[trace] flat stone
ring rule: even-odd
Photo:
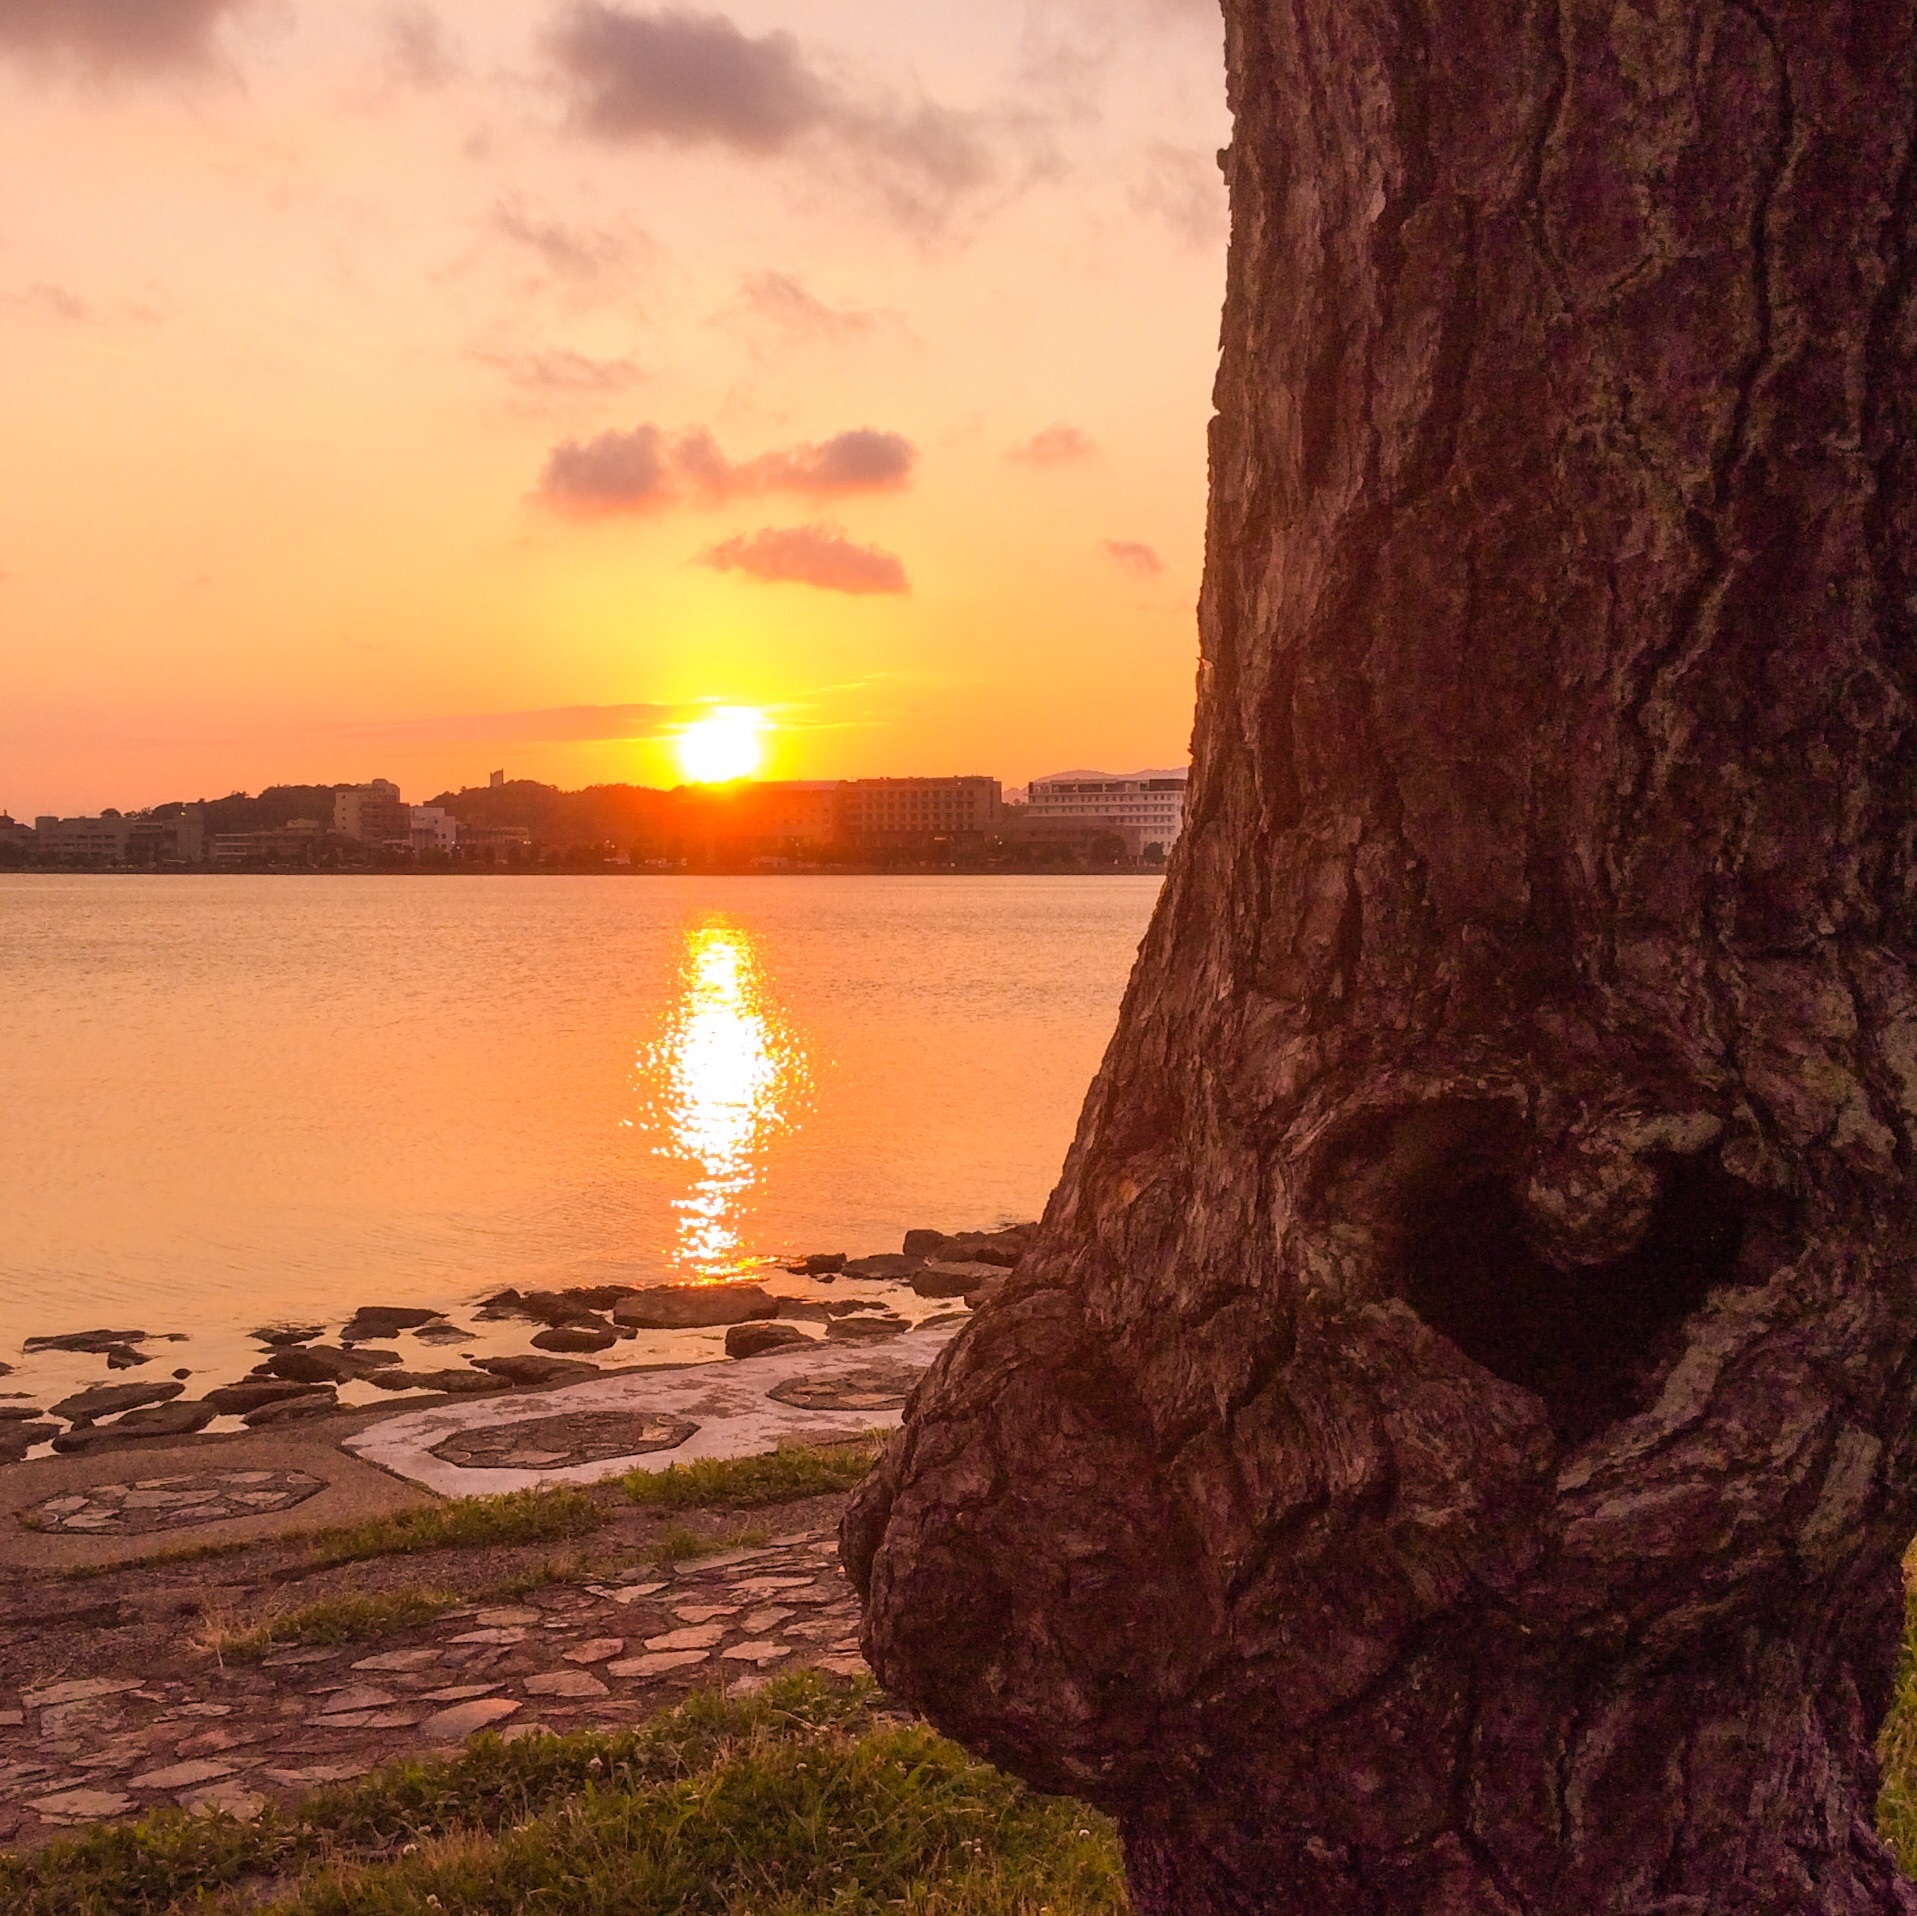
[[[869,1667],[862,1658],[854,1653],[824,1657],[817,1660],[815,1667],[835,1675],[848,1678],[869,1674]]]
[[[459,1395],[479,1395],[506,1391],[512,1388],[510,1380],[492,1373],[469,1368],[449,1367],[427,1371],[387,1368],[375,1372],[366,1380],[379,1388],[391,1391],[412,1390],[430,1390]]]
[[[397,1672],[413,1672],[440,1662],[442,1653],[437,1648],[417,1648],[375,1654],[354,1662],[350,1667],[356,1671]]]
[[[790,1647],[774,1640],[747,1641],[728,1647],[720,1653],[723,1660],[750,1662],[760,1667],[791,1654]]]
[[[725,1633],[722,1625],[714,1623],[672,1631],[643,1640],[645,1649],[652,1652],[709,1649],[720,1641]]]
[[[842,1252],[805,1254],[796,1264],[786,1267],[794,1274],[820,1276],[834,1275],[844,1270],[847,1262],[847,1254]]]
[[[278,1350],[264,1367],[275,1376],[297,1382],[335,1384],[368,1378],[380,1369],[396,1366],[401,1362],[396,1350],[355,1347],[350,1350],[339,1347],[315,1345]]]
[[[450,1642],[456,1645],[481,1645],[500,1646],[516,1644],[524,1640],[525,1630],[517,1628],[482,1628],[452,1636]]]
[[[0,1422],[19,1421],[36,1419],[46,1415],[41,1408],[24,1404],[0,1404]]]
[[[132,1799],[122,1792],[93,1789],[73,1789],[30,1800],[29,1807],[46,1819],[57,1821],[97,1821],[125,1814],[132,1806]]]
[[[303,1326],[287,1324],[259,1328],[250,1333],[252,1339],[270,1348],[278,1349],[308,1342],[323,1335],[324,1325]]]
[[[423,1708],[402,1706],[397,1708],[373,1712],[366,1719],[368,1728],[394,1728],[415,1726],[428,1712]]]
[[[602,1373],[599,1366],[579,1360],[537,1355],[507,1355],[507,1356],[471,1358],[472,1367],[506,1379],[513,1384],[530,1387],[595,1377]]]
[[[88,1331],[48,1336],[34,1336],[24,1339],[23,1348],[30,1353],[54,1351],[82,1354],[104,1355],[114,1349],[149,1340],[150,1334],[143,1330],[127,1330],[98,1329]]]
[[[177,1381],[97,1386],[70,1395],[52,1405],[52,1413],[75,1423],[83,1423],[140,1407],[162,1404],[180,1396],[185,1387]]]
[[[207,1391],[203,1400],[224,1415],[239,1415],[307,1393],[312,1386],[285,1380],[263,1380],[246,1380]]]
[[[458,1740],[516,1713],[522,1705],[504,1697],[485,1697],[462,1702],[428,1716],[415,1727],[421,1737],[437,1741]]]
[[[225,1814],[245,1822],[256,1817],[265,1806],[266,1799],[260,1792],[250,1790],[237,1781],[225,1781],[179,1795],[176,1799],[184,1808],[203,1814]]]
[[[549,1328],[535,1335],[531,1340],[536,1349],[562,1353],[598,1352],[608,1348],[617,1341],[617,1333],[611,1328],[597,1321],[569,1323]]]
[[[374,1766],[369,1760],[347,1760],[339,1762],[309,1765],[297,1768],[269,1768],[263,1773],[269,1778],[289,1787],[314,1786],[353,1779],[368,1774]]]
[[[772,1630],[795,1614],[790,1608],[775,1605],[752,1611],[741,1619],[737,1627],[755,1635]]]
[[[525,1678],[524,1687],[530,1695],[572,1698],[604,1697],[610,1694],[608,1686],[584,1670],[552,1671]]]
[[[933,1260],[909,1280],[916,1295],[930,1299],[961,1298],[985,1284],[997,1282],[1005,1275],[1003,1268],[994,1264],[979,1262],[946,1262]]]
[[[753,1357],[771,1351],[813,1342],[812,1338],[789,1323],[748,1322],[732,1326],[726,1331],[725,1348],[728,1357],[738,1359]]]
[[[584,1665],[600,1663],[619,1654],[624,1649],[625,1639],[608,1637],[587,1640],[564,1654],[566,1661]]]
[[[28,1709],[41,1709],[130,1692],[140,1688],[142,1679],[95,1678],[70,1680],[23,1692],[23,1702]]]
[[[198,1759],[174,1764],[134,1776],[130,1786],[137,1788],[163,1790],[178,1790],[232,1775],[237,1766],[208,1759]]]
[[[912,1328],[907,1319],[889,1314],[859,1314],[834,1318],[826,1327],[826,1339],[832,1342],[869,1341],[897,1336]]]
[[[401,1330],[415,1329],[443,1320],[445,1313],[416,1307],[360,1306],[341,1333],[342,1343],[377,1336],[390,1336]]]
[[[432,1345],[440,1345],[476,1341],[475,1334],[448,1322],[437,1322],[420,1327],[413,1333],[418,1342]]]
[[[738,1604],[691,1604],[673,1607],[672,1615],[683,1623],[694,1625],[705,1624],[717,1618],[735,1615],[740,1607]]]
[[[757,1284],[721,1284],[655,1287],[622,1299],[612,1309],[614,1323],[644,1329],[700,1328],[721,1326],[777,1317],[777,1303]]]
[[[431,1448],[431,1455],[462,1468],[498,1468],[553,1469],[677,1448],[700,1428],[694,1421],[640,1410],[576,1410],[555,1416],[477,1426],[455,1432]]]
[[[380,1709],[393,1704],[396,1700],[394,1696],[372,1685],[360,1684],[348,1684],[329,1692],[325,1708],[329,1714],[343,1712]]]
[[[675,1670],[706,1663],[711,1655],[707,1649],[693,1649],[671,1652],[657,1652],[626,1659],[605,1666],[608,1674],[621,1679],[648,1678]]]
[[[809,1576],[799,1575],[790,1577],[763,1576],[742,1580],[732,1586],[733,1594],[744,1597],[767,1596],[802,1589],[811,1589],[814,1580]]]
[[[475,1621],[481,1625],[498,1627],[530,1625],[544,1621],[543,1611],[528,1607],[506,1606],[483,1609],[476,1613]]]
[[[430,1702],[451,1703],[491,1694],[501,1687],[498,1682],[449,1686],[423,1693],[422,1700]]]
[[[846,1277],[871,1281],[909,1282],[923,1267],[925,1260],[919,1257],[894,1254],[882,1254],[850,1260],[844,1265],[842,1274]]]
[[[864,1365],[857,1369],[792,1377],[771,1388],[766,1395],[773,1400],[800,1409],[850,1412],[900,1409],[927,1367],[897,1362]]]
[[[282,1423],[330,1413],[339,1408],[337,1394],[330,1388],[308,1390],[300,1395],[266,1405],[244,1414],[243,1421],[251,1428],[270,1427]]]

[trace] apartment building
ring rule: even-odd
[[[1021,825],[1025,833],[1042,836],[1049,826],[1076,832],[1092,827],[1120,835],[1133,856],[1154,843],[1168,853],[1182,829],[1188,767],[1115,774],[1090,770],[1069,771],[1033,780]]]
[[[874,851],[928,849],[937,841],[982,842],[998,825],[1002,791],[998,781],[981,775],[925,778],[887,778],[844,781],[835,788],[836,838],[849,845]]]

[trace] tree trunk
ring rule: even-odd
[[[1190,821],[1036,1251],[937,1365],[845,1526],[874,1665],[890,1690],[1002,1765],[1117,1814],[1141,1916],[1227,1912],[1831,1912],[1917,1910],[1871,1827],[1875,1735],[1893,1671],[1917,1438],[1917,990],[1917,311],[1911,290],[1914,0],[1227,0],[1233,208]]]

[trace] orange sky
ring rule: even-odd
[[[1214,151],[1226,138],[1216,17],[1203,0],[983,0],[911,8],[869,0],[750,0],[721,14],[558,0],[377,0],[7,0],[0,10],[0,625],[0,807],[24,817],[300,781],[396,777],[412,799],[508,770],[561,783],[676,776],[661,736],[706,701],[763,706],[776,721],[768,776],[984,771],[1014,782],[1068,766],[1178,763],[1187,745],[1224,221]]]

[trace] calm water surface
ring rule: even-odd
[[[361,1303],[453,1304],[498,1287],[719,1276],[798,1250],[894,1250],[905,1227],[969,1228],[1035,1215],[1054,1181],[1158,890],[1156,879],[176,878],[0,875],[0,1352],[31,1335],[107,1324],[217,1336],[278,1318],[340,1319]]]

